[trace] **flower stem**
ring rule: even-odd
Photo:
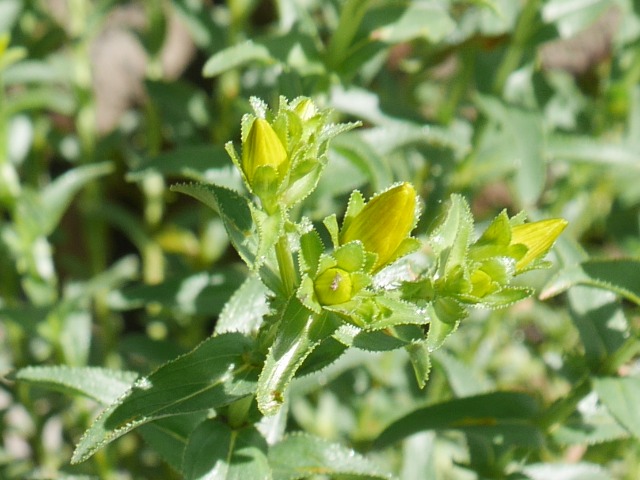
[[[292,256],[290,250],[286,234],[283,234],[278,241],[276,245],[276,256],[280,275],[284,290],[288,298],[293,294],[297,280],[297,275]]]

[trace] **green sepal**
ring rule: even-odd
[[[312,230],[300,236],[299,267],[300,271],[309,273],[310,276],[315,276],[317,272],[320,258],[325,249],[325,247],[317,231]]]
[[[346,230],[353,219],[364,207],[366,202],[362,194],[358,190],[354,190],[350,196],[347,206],[346,212],[343,221],[342,226],[342,230]]]
[[[281,180],[277,169],[270,165],[263,165],[256,168],[254,172],[253,182],[251,188],[253,192],[260,200],[264,209],[267,212],[271,214],[277,210],[279,206],[277,191]]]
[[[332,214],[324,219],[323,222],[330,236],[334,248],[338,248],[340,244],[339,237],[339,228],[336,215]]]
[[[352,242],[337,248],[336,248],[332,255],[336,260],[336,265],[341,268],[350,272],[361,271],[365,265],[366,257],[364,248],[361,242]]]
[[[365,330],[352,324],[344,324],[334,332],[333,337],[342,344],[349,347],[354,347],[362,350],[378,352],[383,351],[390,351],[406,347],[424,338],[424,332],[422,327],[415,325],[401,325],[391,329],[375,330]]]
[[[427,339],[429,350],[433,351],[439,348],[447,337],[456,330],[461,320],[468,315],[466,309],[455,299],[446,297],[442,297],[429,304],[426,309],[430,319],[430,324]]]
[[[426,314],[425,310],[420,308],[416,305],[381,293],[375,294],[366,291],[366,295],[355,297],[353,301],[337,305],[324,307],[339,314],[344,318],[364,330],[378,330],[403,325],[423,325],[429,322],[429,318]]]
[[[447,278],[454,269],[464,268],[466,264],[469,247],[473,230],[473,218],[468,204],[462,195],[452,195],[451,200],[451,204],[444,221],[440,225],[429,237],[429,242],[438,260],[438,272],[440,277]]]
[[[319,315],[322,311],[322,307],[316,298],[314,280],[307,275],[305,275],[302,279],[299,287],[296,292],[296,295],[301,303],[310,310]]]
[[[436,295],[436,291],[432,279],[428,275],[415,281],[405,282],[401,282],[400,289],[401,295],[404,300],[419,304],[432,301]]]
[[[526,287],[520,287],[506,286],[492,294],[485,296],[478,302],[478,306],[493,309],[504,308],[512,305],[533,295],[534,289]]]
[[[308,161],[299,164],[294,168],[290,174],[286,189],[281,196],[281,202],[286,205],[291,206],[300,203],[312,193],[316,188],[323,170],[327,162],[321,159],[314,159],[315,161]]]
[[[506,210],[504,210],[495,217],[487,228],[475,243],[475,246],[495,245],[504,246],[509,246],[511,239],[511,224]]]

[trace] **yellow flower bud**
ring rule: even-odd
[[[416,193],[414,187],[409,183],[405,182],[380,194],[367,203],[359,213],[343,226],[340,236],[340,243],[345,244],[354,240],[358,240],[362,242],[366,251],[377,254],[377,260],[373,268],[374,272],[394,259],[394,254],[402,243],[409,235],[414,226],[416,217]]]
[[[516,262],[516,272],[522,271],[531,263],[544,255],[551,247],[557,238],[569,223],[565,219],[557,218],[555,219],[548,219],[536,222],[527,223],[513,227],[511,233],[511,245],[521,244],[527,247],[527,251],[523,257]]]
[[[298,103],[294,109],[295,113],[299,116],[301,120],[308,120],[314,116],[318,112],[313,102],[309,99],[304,99]]]
[[[249,184],[252,184],[255,172],[260,166],[270,166],[277,170],[287,159],[287,151],[276,133],[268,122],[261,118],[257,118],[252,124],[242,149],[242,167]]]
[[[350,274],[345,270],[338,268],[329,268],[317,277],[314,286],[316,295],[320,304],[325,305],[334,305],[346,302],[352,298],[352,282]]]

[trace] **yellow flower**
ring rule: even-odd
[[[554,219],[550,219],[514,226],[511,231],[511,245],[521,244],[527,247],[527,252],[516,262],[516,272],[521,272],[534,261],[540,258],[547,253],[557,238],[567,226],[568,222],[565,219],[558,218]]]
[[[276,133],[268,122],[261,118],[256,118],[252,124],[242,149],[242,167],[250,186],[253,182],[254,176],[258,168],[265,166],[269,166],[276,170],[287,160],[287,151]]]
[[[334,305],[344,303],[351,299],[352,295],[352,282],[350,274],[345,270],[338,268],[329,268],[317,277],[315,281],[314,286],[315,291],[318,301],[321,305]]]
[[[344,244],[356,240],[361,241],[366,251],[377,254],[377,259],[373,267],[374,272],[397,258],[396,254],[403,241],[408,237],[415,224],[416,218],[416,193],[414,187],[409,183],[404,182],[390,189],[375,197],[364,206],[361,211],[351,218],[347,218],[340,234],[340,243]]]

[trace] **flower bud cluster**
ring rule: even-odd
[[[231,142],[226,144],[227,151],[240,171],[246,187],[260,200],[262,207],[270,215],[280,210],[286,210],[308,196],[315,188],[326,162],[326,151],[329,140],[339,133],[353,128],[355,124],[328,125],[329,110],[320,110],[309,98],[301,97],[290,102],[281,96],[278,110],[274,113],[269,111],[265,103],[255,98],[250,99],[255,113],[244,115],[242,122],[242,144],[241,155],[237,154]]]

